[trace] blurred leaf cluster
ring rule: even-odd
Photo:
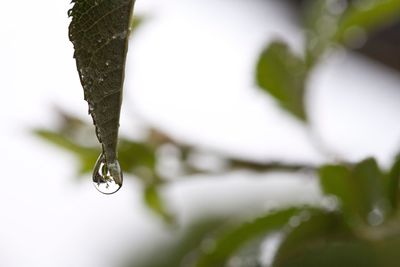
[[[164,186],[179,181],[178,177],[189,177],[194,174],[204,174],[228,172],[238,168],[260,172],[277,171],[311,171],[317,176],[325,197],[319,205],[278,208],[252,218],[238,218],[231,220],[220,218],[210,218],[195,222],[182,231],[176,240],[157,246],[146,256],[131,261],[127,266],[142,267],[169,267],[184,266],[203,267],[242,266],[309,267],[332,266],[394,267],[400,265],[400,255],[397,250],[400,245],[399,187],[400,171],[400,157],[396,158],[392,167],[388,170],[381,169],[374,158],[368,158],[360,162],[335,161],[325,166],[307,166],[300,164],[287,164],[283,162],[267,162],[263,163],[231,158],[225,155],[216,155],[222,163],[220,168],[210,170],[196,165],[191,159],[194,154],[199,153],[200,149],[181,143],[155,128],[149,127],[146,136],[139,141],[121,137],[119,147],[119,159],[123,170],[143,183],[143,199],[149,208],[170,224],[175,219],[167,208],[158,191]],[[354,1],[332,0],[309,0],[304,12],[305,46],[303,53],[295,54],[282,39],[269,43],[261,53],[255,69],[255,79],[261,90],[276,101],[282,108],[309,127],[305,97],[307,93],[307,80],[322,57],[338,46],[352,46],[358,39],[372,31],[388,25],[400,17],[400,0],[362,0]],[[75,155],[79,163],[78,174],[90,173],[100,151],[90,125],[64,112],[60,112],[61,126],[52,130],[38,129],[34,132],[42,138]],[[173,157],[179,164],[179,173],[167,173],[159,166],[166,157]],[[266,261],[262,259],[265,245],[275,241],[275,254]],[[174,150],[165,157],[161,151]]]

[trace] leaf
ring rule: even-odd
[[[365,30],[366,32],[375,30],[383,26],[389,25],[395,21],[400,19],[400,0],[376,0],[372,1],[368,0],[359,0],[357,6],[353,5],[349,8],[347,10],[341,19],[335,37],[336,41],[344,42],[348,37],[349,30],[356,27],[357,28]]]
[[[147,169],[147,172],[150,172],[150,176],[152,176],[155,171],[156,165],[156,160],[155,149],[149,145],[144,142],[137,142],[127,139],[121,138],[119,145],[119,160],[121,167],[127,171],[129,171],[136,175],[144,175],[143,168]],[[152,179],[153,177],[143,177],[146,178]],[[137,168],[142,168],[142,171],[141,171]]]
[[[152,185],[145,187],[144,195],[144,199],[146,204],[154,213],[158,215],[166,222],[171,225],[175,223],[175,219],[171,213],[167,210],[163,201],[159,194],[158,189],[156,186]]]
[[[341,266],[348,267],[352,266],[375,267],[379,266],[375,256],[373,247],[367,242],[357,239],[346,225],[341,216],[336,213],[328,213],[321,211],[314,211],[309,213],[309,219],[304,221],[298,226],[292,229],[281,244],[275,256],[273,266],[276,267],[295,267],[299,266],[316,267],[322,266],[327,267],[334,267]]]
[[[399,192],[400,174],[400,154],[396,156],[394,163],[389,172],[386,179],[386,189],[388,200],[392,207],[396,210],[399,206],[400,196]]]
[[[158,240],[152,241],[151,239],[149,248],[143,248],[141,253],[137,253],[137,255],[129,256],[133,259],[123,266],[130,267],[170,267],[187,266],[186,261],[192,257],[192,253],[199,245],[206,236],[213,232],[222,225],[225,219],[223,218],[210,218],[206,217],[190,223],[187,227],[186,225],[183,230],[171,234],[174,240],[162,241]]]
[[[380,240],[376,242],[374,242],[375,253],[377,256],[379,260],[379,267],[398,267],[400,260],[400,254],[398,253],[398,249],[400,246],[400,232],[398,228],[399,226],[399,222],[398,220],[396,224],[397,228],[397,231],[395,232],[390,233],[390,236],[384,240]]]
[[[79,158],[80,165],[79,169],[79,173],[84,174],[82,173],[91,172],[93,165],[96,161],[100,151],[96,148],[90,147],[85,147],[77,143],[63,135],[57,132],[50,131],[41,129],[34,130],[34,134],[43,139],[51,143],[72,153]]]
[[[359,192],[360,202],[363,204],[362,211],[367,217],[371,215],[370,212],[375,209],[379,209],[383,214],[387,214],[386,213],[387,206],[385,202],[384,179],[383,174],[378,165],[375,159],[369,158],[362,161],[355,166],[353,171],[353,175],[357,188],[354,189]]]
[[[203,251],[199,256],[195,266],[200,267],[216,267],[225,266],[226,263],[231,256],[250,241],[254,239],[280,229],[286,225],[290,218],[300,212],[302,209],[294,208],[290,208],[288,209],[280,210],[243,224],[225,232],[225,233],[215,239],[215,244],[212,250]]]
[[[359,223],[373,224],[379,224],[383,222],[383,219],[388,210],[387,202],[385,200],[384,177],[375,160],[371,158],[369,158],[353,166],[331,165],[324,166],[319,170],[320,183],[324,193],[332,195],[336,197],[340,200],[342,210],[348,222],[352,225]]]
[[[347,266],[351,267],[355,266],[370,267],[397,267],[400,260],[398,249],[400,245],[400,238],[399,217],[389,224],[383,225],[376,228],[349,228],[340,213],[315,212],[310,213],[309,220],[305,220],[299,226],[292,229],[281,244],[274,258],[274,267],[295,267],[299,266],[316,267],[322,266],[326,267]]]
[[[136,30],[137,30],[138,27],[141,26],[144,20],[145,19],[141,16],[133,16],[133,17],[130,24],[129,30],[130,34]]]
[[[332,1],[328,0],[313,0],[311,1],[307,1],[308,5],[306,9],[304,22],[306,30],[306,64],[310,69],[317,63],[319,59],[331,45],[333,41],[333,37],[335,36],[338,22],[340,18],[340,14],[331,14],[329,7],[332,3],[334,4],[339,2],[335,0]]]
[[[304,90],[306,75],[306,67],[302,59],[293,54],[289,49],[285,43],[279,41],[275,41],[268,46],[262,53],[257,63],[256,76],[257,84],[266,92],[276,99],[282,107],[300,119],[304,121],[306,120],[306,114],[304,106]]]
[[[73,0],[74,6],[69,12],[72,19],[69,29],[69,37],[74,46],[75,51],[74,56],[75,57],[81,83],[84,89],[84,96],[89,105],[89,113],[91,114],[96,130],[97,137],[102,145],[102,149],[107,162],[112,162],[116,160],[117,156],[117,147],[119,122],[125,66],[126,55],[128,47],[128,41],[129,31],[134,0]]]
[[[334,43],[351,43],[352,39],[359,38],[359,33],[366,34],[370,32],[392,23],[400,18],[400,0],[365,0],[351,1],[348,8],[344,9],[342,12],[332,9],[332,6],[337,6],[344,5],[338,0],[317,0],[313,1],[309,1],[310,4],[305,15],[305,25],[307,29],[307,48],[306,59],[308,66],[313,66],[318,60],[321,55]]]

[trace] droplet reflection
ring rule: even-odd
[[[96,163],[93,173],[93,181],[94,185],[98,191],[104,194],[112,194],[116,192],[120,189],[122,185],[123,177],[121,169],[118,161],[116,161],[111,163],[107,163],[103,154],[101,154]]]

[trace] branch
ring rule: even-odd
[[[277,161],[260,162],[243,159],[238,159],[227,156],[220,153],[209,152],[220,161],[224,163],[224,167],[213,171],[195,166],[190,160],[190,156],[199,152],[196,147],[179,142],[173,139],[173,138],[162,132],[153,128],[149,133],[147,142],[158,148],[163,145],[172,145],[178,149],[180,153],[179,161],[185,171],[184,175],[211,174],[221,174],[237,170],[243,170],[243,169],[261,173],[277,171],[280,172],[296,172],[300,171],[305,172],[316,172],[319,167],[311,164],[297,163],[288,163]]]

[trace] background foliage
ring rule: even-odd
[[[172,180],[157,167],[162,159],[158,151],[167,145],[176,149],[183,176],[188,177],[198,174],[223,173],[238,169],[246,169],[259,172],[279,171],[284,172],[301,171],[315,174],[326,197],[320,205],[285,207],[252,216],[247,215],[236,218],[202,218],[186,227],[175,241],[154,247],[149,256],[127,260],[127,266],[143,267],[194,266],[200,267],[237,266],[266,266],[259,260],[263,242],[275,240],[277,245],[271,266],[281,267],[302,266],[399,266],[400,257],[396,250],[400,244],[399,190],[400,157],[395,158],[390,169],[382,169],[372,157],[359,162],[348,162],[321,147],[321,152],[331,159],[331,163],[321,166],[312,166],[281,162],[254,162],[217,154],[220,161],[224,162],[223,167],[212,171],[198,167],[189,159],[198,149],[185,144],[149,125],[146,136],[141,141],[122,137],[119,143],[119,157],[122,169],[143,183],[143,202],[168,225],[175,225],[174,216],[160,195],[159,190],[180,179]],[[343,46],[351,48],[362,36],[392,24],[400,18],[400,0],[371,1],[367,0],[353,1],[318,0],[305,3],[303,22],[305,39],[304,51],[297,55],[282,39],[266,44],[255,65],[254,79],[261,91],[274,98],[281,107],[313,131],[308,119],[306,97],[308,80],[318,62],[333,50]],[[75,155],[78,160],[78,176],[90,172],[100,152],[90,125],[60,110],[60,127],[53,129],[35,129],[36,135]],[[137,27],[142,18],[133,21]]]

